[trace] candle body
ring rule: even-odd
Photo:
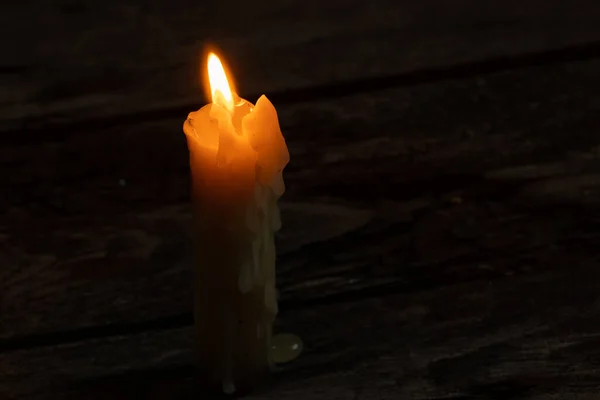
[[[197,344],[202,378],[209,384],[220,384],[227,393],[253,386],[268,372],[270,366],[269,351],[272,327],[277,311],[275,280],[275,256],[274,233],[281,226],[277,201],[284,189],[281,171],[290,158],[279,128],[276,111],[264,95],[254,107],[244,100],[239,100],[234,110],[229,111],[219,105],[211,104],[190,115],[184,125],[190,153],[194,215],[196,260],[195,271],[195,304],[194,308]]]

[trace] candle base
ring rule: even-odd
[[[275,316],[265,298],[267,285],[274,286],[274,281],[268,281],[243,293],[239,286],[239,279],[244,260],[240,257],[245,253],[238,249],[245,248],[245,237],[215,224],[210,224],[215,228],[197,235],[197,262],[195,270],[195,338],[198,361],[199,380],[208,387],[218,388],[223,392],[230,394],[248,391],[260,386],[269,376],[271,365],[269,354],[271,343],[272,327]]]
[[[268,371],[257,372],[251,375],[247,375],[244,379],[237,380],[233,387],[226,387],[220,380],[212,378],[213,371],[211,367],[203,366],[200,361],[196,370],[196,380],[198,387],[198,392],[208,395],[209,398],[219,399],[220,398],[226,399],[249,395],[258,393],[267,386],[270,379],[270,375]]]
[[[222,315],[205,315],[199,319],[197,316],[196,331],[197,374],[199,383],[205,388],[231,395],[254,391],[264,385],[269,377],[271,369],[268,350],[270,343],[269,336],[257,337],[257,323],[247,323],[238,319],[237,327],[232,323],[225,323],[225,325],[215,325],[209,322],[228,314],[219,313]]]

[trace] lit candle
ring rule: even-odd
[[[226,393],[253,386],[262,379],[271,367],[269,352],[271,345],[272,327],[277,311],[274,234],[281,226],[277,199],[285,192],[282,171],[289,160],[289,154],[280,129],[276,109],[265,96],[261,96],[255,105],[238,97],[218,57],[211,53],[207,63],[212,102],[195,112],[190,113],[183,127],[188,143],[192,181],[192,192],[195,217],[197,262],[195,268],[195,320],[201,375],[209,384],[219,383]]]

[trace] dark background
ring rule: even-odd
[[[600,167],[600,3],[596,0],[454,1],[428,0],[203,2],[196,0],[115,1],[61,1],[25,0],[0,6],[0,314],[0,399],[121,399],[203,398],[193,379],[190,267],[191,263],[188,155],[182,125],[188,113],[205,104],[200,83],[201,54],[206,45],[216,46],[229,65],[240,95],[254,102],[264,92],[275,104],[292,159],[284,174],[288,190],[281,201],[283,228],[278,238],[278,283],[281,299],[277,331],[298,333],[306,344],[302,357],[277,371],[270,386],[250,399],[596,399],[600,384],[600,305],[598,298]]]

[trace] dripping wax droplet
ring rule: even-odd
[[[269,355],[271,360],[277,364],[290,362],[297,358],[303,350],[303,342],[299,337],[293,334],[277,334],[272,337],[271,342],[270,354]]]

